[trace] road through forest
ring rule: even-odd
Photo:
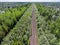
[[[31,21],[32,25],[32,33],[30,39],[30,45],[37,45],[37,36],[36,31],[37,33],[36,28],[36,22],[35,11],[34,5],[35,6],[34,4],[32,7],[32,23]]]

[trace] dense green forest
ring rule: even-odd
[[[32,35],[32,26],[31,22],[32,24],[32,20],[33,6],[34,8],[34,13],[36,17],[35,21],[36,19],[36,26],[37,30],[36,28],[37,36],[36,34],[37,38],[38,45],[60,45],[60,6],[58,2],[53,3],[53,2],[48,3],[46,2],[37,3],[39,2],[35,3],[37,2],[33,3],[26,2],[28,3],[20,2],[15,2],[17,3],[11,2],[3,2],[5,3],[1,2],[0,5],[0,45],[30,45],[30,38]]]

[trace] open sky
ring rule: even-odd
[[[0,0],[0,2],[60,2],[60,0]]]

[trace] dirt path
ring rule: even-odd
[[[34,5],[32,8],[33,12],[32,10],[32,23],[31,21],[32,25],[32,34],[30,40],[30,45],[37,45],[37,41],[36,30],[36,21],[35,12]]]

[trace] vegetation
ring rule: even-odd
[[[0,14],[0,41],[2,41],[3,37],[5,37],[7,34],[16,24],[23,15],[25,11],[28,7],[30,5],[23,5],[18,7],[12,8],[10,8],[6,9],[5,13]]]
[[[60,33],[59,29],[60,31],[59,27],[60,27],[59,21],[60,22],[59,18],[60,18],[59,14],[60,14],[60,10],[54,9],[56,8],[49,7],[43,6],[45,5],[39,5],[38,3],[37,7],[40,14],[37,16],[37,22],[38,34],[38,42],[40,42],[39,45],[60,45],[60,36],[58,35],[60,35],[59,31]],[[59,17],[58,17],[58,16],[59,16]]]
[[[12,6],[12,8],[9,6],[8,5],[7,9],[4,7],[3,6],[4,10],[3,12],[3,8],[2,10],[0,7],[1,12],[0,13],[0,40],[1,44],[0,45],[30,45],[30,40],[29,40],[31,36],[31,32],[32,28],[30,27],[32,27],[31,23],[32,19],[31,20],[32,16],[32,13],[33,9],[32,11],[34,5],[34,11],[36,18],[37,29],[36,32],[37,30],[37,35],[38,45],[60,45],[60,9],[56,8],[60,6],[58,4],[54,5],[56,3],[50,3],[52,4],[48,3],[50,4],[46,3],[37,3],[33,4],[33,7],[31,4],[27,3],[29,4],[25,3],[24,4],[22,3],[20,4],[19,2],[17,6],[15,2],[13,5],[15,6]],[[7,4],[9,5],[11,4]]]
[[[29,45],[30,43],[29,44],[30,41],[29,40],[31,27],[31,17],[32,11],[32,7],[30,6],[28,10],[27,8],[27,10],[24,14],[16,25],[11,31],[3,40],[2,44],[0,45]]]

